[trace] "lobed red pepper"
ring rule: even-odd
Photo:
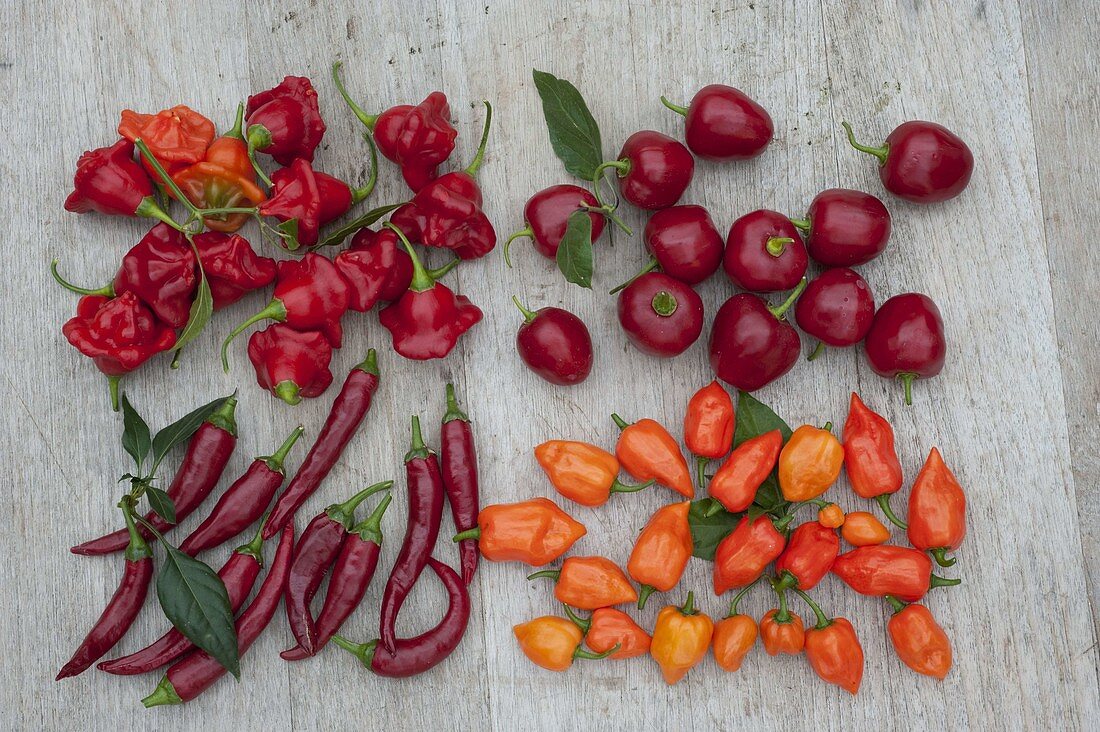
[[[291,405],[299,403],[303,397],[309,398],[318,396],[325,391],[332,382],[333,376],[329,368],[333,348],[322,333],[315,331],[298,331],[282,323],[277,323],[251,335],[248,346],[248,356],[254,367],[258,385]]]
[[[118,134],[131,142],[142,140],[159,163],[172,175],[187,166],[202,160],[215,135],[215,125],[208,118],[184,105],[179,105],[153,114],[143,114],[128,109],[121,112]],[[157,179],[155,172],[143,161],[148,171]]]
[[[84,152],[78,160],[73,182],[75,190],[65,199],[64,208],[72,213],[85,213],[93,211],[108,215],[132,216],[154,218],[168,223],[177,228],[177,224],[157,204],[154,198],[154,187],[146,172],[133,158],[135,149],[131,141],[122,139],[110,146]]]
[[[312,162],[316,150],[327,128],[320,114],[317,94],[308,78],[287,76],[277,86],[249,97],[246,108],[247,129],[246,136],[250,149],[262,151],[272,156],[280,165],[289,166],[297,157]]]
[[[192,238],[212,293],[214,308],[218,309],[238,301],[247,293],[266,286],[275,280],[277,269],[275,260],[257,254],[248,240],[240,235],[213,231],[197,235]]]

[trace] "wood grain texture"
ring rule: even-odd
[[[429,0],[382,2],[62,3],[0,2],[0,126],[10,139],[0,169],[8,274],[0,326],[6,391],[0,489],[0,583],[8,599],[0,619],[0,727],[31,729],[390,729],[456,727],[518,729],[827,727],[831,729],[1095,729],[1100,720],[1094,613],[1100,598],[1097,334],[1097,257],[1084,234],[1097,230],[1096,87],[1098,60],[1086,32],[1090,3],[789,0],[785,2],[578,3]],[[607,156],[636,128],[679,134],[681,121],[657,102],[660,93],[683,101],[706,82],[730,82],[763,103],[776,119],[776,142],[763,157],[743,165],[700,164],[685,200],[707,206],[722,231],[738,216],[760,206],[798,215],[820,189],[839,185],[882,193],[872,161],[848,148],[838,123],[846,118],[866,141],[883,138],[902,119],[934,119],[960,132],[973,148],[979,169],[963,197],[923,208],[885,197],[896,222],[892,246],[862,270],[880,300],[905,290],[925,291],[941,304],[953,353],[942,377],[916,387],[914,407],[903,408],[897,385],[878,379],[856,352],[831,351],[757,394],[792,423],[842,421],[851,389],[894,422],[908,480],[935,443],[968,490],[971,531],[959,555],[964,585],[927,598],[955,644],[956,667],[943,684],[907,672],[888,647],[884,607],[827,579],[814,597],[857,625],[868,661],[857,698],[818,681],[802,658],[770,659],[758,649],[736,676],[724,675],[709,659],[676,688],[663,685],[651,660],[579,664],[555,676],[529,664],[513,643],[511,625],[555,610],[547,584],[526,584],[522,566],[484,564],[473,589],[475,613],[459,653],[420,679],[376,680],[335,649],[295,666],[277,658],[291,640],[282,612],[245,659],[241,684],[223,680],[194,704],[145,712],[137,702],[157,681],[89,673],[59,685],[51,680],[118,580],[115,561],[72,557],[66,547],[117,524],[115,477],[125,464],[102,378],[58,334],[74,299],[48,281],[47,263],[56,256],[73,281],[104,281],[144,226],[60,210],[79,151],[111,142],[120,107],[150,110],[185,102],[225,125],[237,101],[294,73],[314,78],[329,128],[317,165],[354,181],[368,170],[358,122],[344,110],[327,72],[334,59],[344,60],[347,87],[372,110],[445,89],[460,133],[456,161],[473,155],[486,98],[495,104],[494,130],[481,176],[489,215],[502,236],[519,227],[523,202],[537,189],[567,179],[549,146],[529,71],[534,66],[571,80],[582,90],[602,128]],[[566,285],[551,264],[517,241],[509,271],[498,254],[462,266],[449,281],[485,309],[486,317],[443,362],[408,363],[395,356],[374,316],[351,315],[333,369],[338,381],[371,345],[379,348],[384,383],[361,434],[298,521],[371,481],[398,479],[381,567],[395,559],[406,512],[401,467],[412,412],[430,426],[443,414],[442,385],[452,379],[476,424],[486,503],[552,493],[529,451],[542,440],[563,436],[613,446],[611,412],[659,418],[677,430],[687,396],[710,378],[702,341],[672,362],[639,355],[621,337],[607,290],[644,262],[641,241],[613,231],[598,244],[594,292]],[[177,373],[161,358],[125,380],[127,393],[155,428],[217,394],[240,388],[241,439],[226,479],[275,445],[299,421],[315,436],[335,391],[289,410],[255,388],[241,342],[232,352],[232,374],[223,376],[214,353],[221,333],[263,304],[259,295],[218,314]],[[587,383],[565,391],[540,381],[514,357],[514,293],[533,307],[562,305],[587,321],[597,346],[597,367]],[[657,490],[615,498],[599,511],[567,506],[590,530],[576,550],[625,562],[635,533],[670,494]],[[440,613],[441,589],[430,578],[417,586],[399,625],[404,634],[432,626]],[[727,599],[710,595],[710,566],[696,559],[683,580],[712,615],[723,615]],[[346,629],[351,638],[374,638],[381,580]],[[164,622],[152,602],[121,648],[126,653],[160,634]],[[399,200],[407,192],[388,164],[373,201]],[[721,274],[700,288],[710,313],[731,293]],[[761,590],[742,606],[758,617],[773,604]],[[847,510],[859,506],[843,479],[833,493]],[[655,597],[640,618],[649,626],[666,598]],[[640,233],[645,216],[624,208],[626,222]],[[454,561],[450,541],[442,538],[436,555]]]

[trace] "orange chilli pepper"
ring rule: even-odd
[[[952,666],[952,650],[949,638],[925,606],[918,604],[905,604],[888,595],[886,599],[895,610],[888,623],[888,632],[896,652],[903,663],[916,672],[942,680],[946,677]]]
[[[651,419],[643,419],[630,425],[617,414],[613,414],[612,418],[622,431],[616,446],[616,455],[625,470],[637,480],[652,480],[681,494],[689,499],[694,497],[694,485],[685,459],[677,442],[662,425]]]
[[[514,626],[513,631],[523,653],[535,664],[550,671],[561,672],[567,670],[575,659],[598,659],[608,657],[610,652],[594,654],[582,649],[583,631],[573,622],[564,618],[553,616],[543,616],[522,624]]]
[[[843,464],[844,454],[842,445],[830,431],[831,423],[827,423],[823,429],[809,425],[804,425],[796,429],[779,455],[778,474],[781,491],[785,499],[793,502],[810,500],[822,494],[837,480]]]
[[[957,585],[961,583],[960,579],[946,579],[932,573],[932,561],[925,553],[915,548],[889,545],[859,547],[837,557],[831,571],[857,593],[870,596],[892,595],[903,601],[912,602],[919,600],[932,588]]]
[[[937,449],[933,447],[914,483],[909,498],[909,517],[908,534],[909,542],[916,548],[930,552],[941,567],[953,566],[957,560],[945,556],[946,552],[958,549],[966,535],[966,500],[963,490]]]
[[[884,525],[871,512],[857,511],[847,515],[845,522],[841,529],[841,534],[845,541],[854,546],[866,546],[882,544],[889,540],[891,534],[888,528]]]
[[[652,639],[650,653],[659,665],[666,684],[673,685],[684,677],[690,669],[701,661],[710,645],[714,629],[714,623],[707,615],[695,609],[693,593],[689,592],[685,604],[681,607],[671,605],[664,608],[659,612]]]
[[[843,510],[835,503],[830,503],[820,508],[818,515],[818,521],[824,526],[835,529],[841,527],[846,521],[846,516]]]
[[[805,643],[806,656],[812,668],[819,677],[846,690],[853,695],[858,692],[864,669],[864,656],[862,648],[854,629],[849,621],[840,617],[829,619],[812,599],[802,591],[795,590],[812,609],[817,617],[817,624],[806,632]]]
[[[599,608],[587,619],[577,617],[567,605],[565,611],[572,621],[580,627],[585,634],[585,642],[589,649],[596,653],[610,653],[609,658],[615,660],[631,658],[649,653],[651,645],[651,636],[643,629],[627,614],[614,608]]]
[[[843,432],[845,467],[854,492],[863,498],[876,500],[890,521],[901,528],[905,528],[905,523],[896,517],[889,506],[889,497],[901,488],[903,480],[902,470],[894,445],[894,432],[889,422],[866,406],[857,394],[853,392],[850,399],[850,408]]]
[[[774,468],[783,446],[782,433],[777,429],[745,441],[735,448],[712,478],[709,487],[709,494],[730,512],[737,513],[745,510],[751,505],[760,486]]]
[[[768,579],[778,598],[779,607],[768,611],[760,621],[760,632],[765,650],[770,655],[775,656],[780,654],[797,655],[804,651],[805,631],[802,618],[788,609],[786,587],[777,581]]]
[[[757,624],[753,618],[747,615],[738,613],[738,603],[752,587],[746,587],[734,597],[726,617],[718,621],[715,625],[713,635],[713,652],[717,663],[724,671],[733,672],[739,670],[745,657],[755,644],[758,634]]]
[[[769,516],[763,515],[751,520],[744,516],[735,528],[718,546],[715,554],[713,582],[715,594],[720,595],[730,589],[741,587],[757,580],[763,573],[768,564],[777,559],[783,551],[786,541]]]
[[[811,521],[802,524],[793,531],[787,541],[786,548],[776,561],[775,570],[781,579],[780,583],[787,587],[797,587],[804,590],[813,589],[830,570],[839,552],[840,543],[835,530],[822,526],[818,521]]]
[[[727,454],[732,446],[735,422],[735,413],[733,403],[728,392],[715,380],[706,386],[698,390],[690,399],[686,410],[684,422],[684,440],[690,452],[696,456],[697,478],[701,488],[705,483],[704,471],[709,460],[719,458]]]
[[[479,513],[477,527],[456,535],[453,540],[457,542],[468,539],[478,539],[482,556],[491,561],[518,561],[534,566],[541,566],[556,560],[587,532],[584,526],[572,518],[549,499],[539,497],[525,501],[509,504],[498,504],[485,507]]]
[[[593,507],[605,504],[612,493],[621,492],[627,493],[639,491],[652,484],[653,480],[637,485],[622,484],[618,479],[620,464],[615,456],[598,447],[582,442],[559,440],[553,440],[538,445],[534,450],[536,458],[558,493],[582,505]]]
[[[690,501],[665,506],[655,512],[641,532],[633,548],[627,567],[628,574],[642,585],[638,603],[638,608],[644,608],[649,595],[655,591],[665,592],[672,589],[678,583],[691,556],[694,548],[688,520]]]
[[[167,110],[163,110],[155,114],[142,114],[128,109],[121,111],[121,119],[117,130],[120,135],[132,142],[141,139],[169,174],[174,173],[186,166],[201,161],[215,135],[215,126],[209,119],[184,105],[178,105]],[[154,179],[160,181],[153,170]]]
[[[555,598],[564,604],[586,610],[593,610],[625,603],[633,603],[638,599],[638,595],[625,574],[614,562],[599,556],[566,558],[560,570],[545,570],[529,575],[528,580],[545,577],[555,578],[556,582],[554,593]]]

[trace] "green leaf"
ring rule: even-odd
[[[592,226],[590,214],[583,210],[577,210],[570,215],[566,231],[562,238],[557,251],[556,258],[557,265],[567,281],[588,289],[592,288],[593,262],[593,254],[591,238]]]
[[[597,167],[604,162],[599,128],[581,95],[574,85],[551,74],[532,69],[534,83],[541,99],[550,139],[554,151],[569,173],[585,181],[593,181]]]
[[[121,440],[122,447],[134,460],[139,474],[151,447],[150,429],[145,421],[132,406],[124,393],[121,398],[121,405],[124,428]]]
[[[159,465],[161,461],[172,448],[190,438],[210,415],[222,406],[228,397],[220,397],[198,408],[180,419],[157,432],[152,441],[152,447],[155,464]]]
[[[154,512],[166,521],[171,524],[177,523],[176,514],[174,503],[170,496],[164,491],[147,484],[145,491],[149,501],[150,506]]]
[[[713,515],[708,517],[704,514],[718,503],[712,498],[707,498],[692,502],[688,515],[688,521],[693,541],[693,555],[708,561],[713,561],[717,547],[725,537],[731,533],[741,518],[741,514],[731,513],[723,508]]]
[[[736,417],[734,440],[735,447],[748,440],[776,429],[780,429],[784,444],[790,437],[792,431],[785,421],[781,418],[769,407],[756,399],[749,393],[741,391],[739,395]]]
[[[405,202],[383,206],[373,209],[347,223],[326,235],[313,249],[314,250],[324,247],[338,245],[348,236],[356,232],[360,229],[374,224],[384,216],[405,204]]]
[[[173,626],[198,647],[206,652],[238,679],[240,675],[239,650],[233,615],[226,587],[216,572],[204,563],[187,555],[166,543],[167,556],[157,576],[157,595],[164,613]]]
[[[196,297],[191,307],[187,324],[177,339],[175,346],[177,354],[198,336],[210,321],[213,311],[213,300],[211,290],[205,272],[201,271],[199,284]]]
[[[295,251],[301,246],[298,238],[299,224],[297,218],[292,218],[279,224],[273,228],[284,241],[288,251]]]

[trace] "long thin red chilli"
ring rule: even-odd
[[[477,520],[479,513],[479,481],[477,459],[472,428],[469,418],[458,406],[453,385],[449,383],[446,388],[447,410],[443,418],[440,433],[440,459],[442,476],[456,532],[460,533],[477,527]],[[476,538],[459,541],[460,565],[463,581],[469,586],[477,569],[480,553]]]

